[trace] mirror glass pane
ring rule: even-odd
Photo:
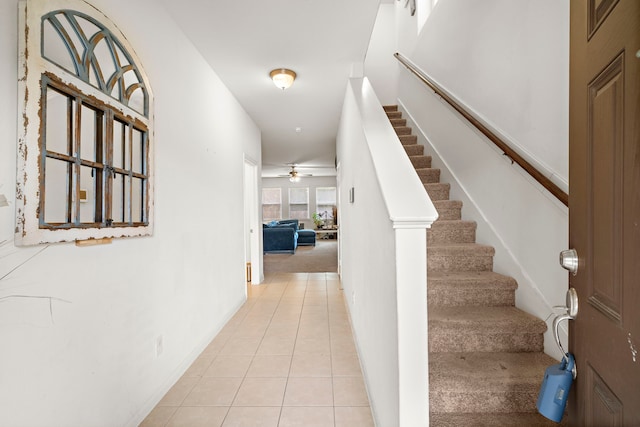
[[[62,154],[70,155],[70,139],[68,121],[68,97],[48,87],[47,89],[46,122],[46,150]]]
[[[130,64],[126,56],[118,44],[114,44],[115,49],[118,60],[122,67],[123,67]]]
[[[131,201],[132,207],[132,222],[137,223],[142,222],[143,215],[142,214],[143,190],[143,186],[144,180],[137,178],[133,178],[132,187],[132,197]]]
[[[80,223],[92,223],[96,222],[96,172],[94,168],[82,166],[80,173]]]
[[[131,199],[131,180],[129,176],[124,176],[124,215],[124,222],[127,223],[131,221],[131,207],[130,203]]]
[[[109,47],[106,38],[102,38],[97,44],[94,50],[94,54],[101,70],[104,83],[107,83],[116,71],[113,58]]]
[[[124,162],[123,154],[123,150],[124,132],[125,128],[124,124],[119,121],[114,120],[113,125],[113,166],[117,168],[123,168]]]
[[[71,24],[64,14],[57,14],[56,16],[69,37],[71,41],[71,46],[75,54],[80,58],[82,58],[85,52],[84,45]],[[74,71],[73,67],[70,71]]]
[[[48,20],[43,23],[43,52],[45,57],[50,61],[58,65],[74,74],[76,74],[75,66],[65,43],[51,23]]]
[[[112,97],[115,99],[119,100],[121,99],[120,90],[120,86],[119,84],[115,84],[112,89],[110,95]]]
[[[124,162],[123,168],[127,170],[131,170],[131,151],[130,134],[130,130],[131,130],[129,126],[124,126],[124,142],[123,146]]]
[[[121,174],[115,174],[115,179],[113,179],[112,200],[112,211],[111,216],[114,223],[120,223],[124,221],[124,216],[123,212],[124,208],[124,176]]]
[[[50,158],[46,158],[45,165],[45,204],[44,221],[47,223],[66,223],[70,222],[69,213],[69,173],[70,163]]]
[[[144,107],[144,93],[142,88],[136,88],[131,94],[128,102],[128,106],[135,111],[141,114],[145,114]]]
[[[81,119],[81,138],[80,151],[82,159],[96,162],[96,127],[97,115],[95,111],[82,104]]]
[[[90,84],[97,88],[100,88],[98,76],[99,76],[99,73],[93,63],[92,63],[90,67],[89,76],[89,80]]]
[[[101,31],[101,29],[94,24],[87,20],[81,17],[76,15],[75,17],[79,25],[84,33],[87,40],[91,39],[97,32]]]
[[[143,133],[135,128],[133,129],[132,152],[132,168],[133,172],[139,173],[143,173]]]

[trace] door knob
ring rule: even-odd
[[[566,312],[558,316],[554,319],[552,331],[557,345],[568,363],[571,356],[564,349],[561,342],[559,334],[559,326],[561,321],[568,320],[574,320],[578,312],[578,298],[577,291],[572,287],[568,289],[566,296]],[[572,369],[573,379],[576,379],[577,374],[575,364]]]
[[[566,294],[566,303],[567,313],[571,318],[575,318],[578,313],[578,296],[577,292],[575,288],[571,287],[568,290]]]
[[[573,275],[577,274],[579,262],[578,257],[577,251],[574,249],[570,249],[568,250],[564,250],[560,252],[559,259],[560,265],[565,269],[572,273]]]

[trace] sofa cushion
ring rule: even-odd
[[[277,224],[269,225],[273,223],[266,223],[263,228],[263,240],[264,252],[285,252],[294,253],[297,246],[298,237],[297,230],[297,223],[284,223],[280,224],[279,221]]]
[[[314,230],[306,229],[300,229],[302,230],[298,230],[298,242],[297,240],[298,245],[308,245],[315,246],[316,242],[316,234]]]

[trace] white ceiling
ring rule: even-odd
[[[300,171],[318,176],[335,175],[335,141],[347,82],[353,63],[363,63],[380,0],[255,0],[233,1],[211,0],[162,0],[170,14],[250,115],[262,132],[263,176],[275,176],[288,173],[290,163],[298,164]],[[284,91],[275,87],[268,75],[270,70],[281,67],[293,69],[298,75],[292,87]]]

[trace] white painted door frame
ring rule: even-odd
[[[262,260],[260,246],[260,233],[259,186],[258,167],[257,162],[245,155],[244,158],[244,198],[245,228],[244,232],[245,250],[245,262],[250,262],[252,270],[251,279],[251,284],[259,284],[262,280]]]

